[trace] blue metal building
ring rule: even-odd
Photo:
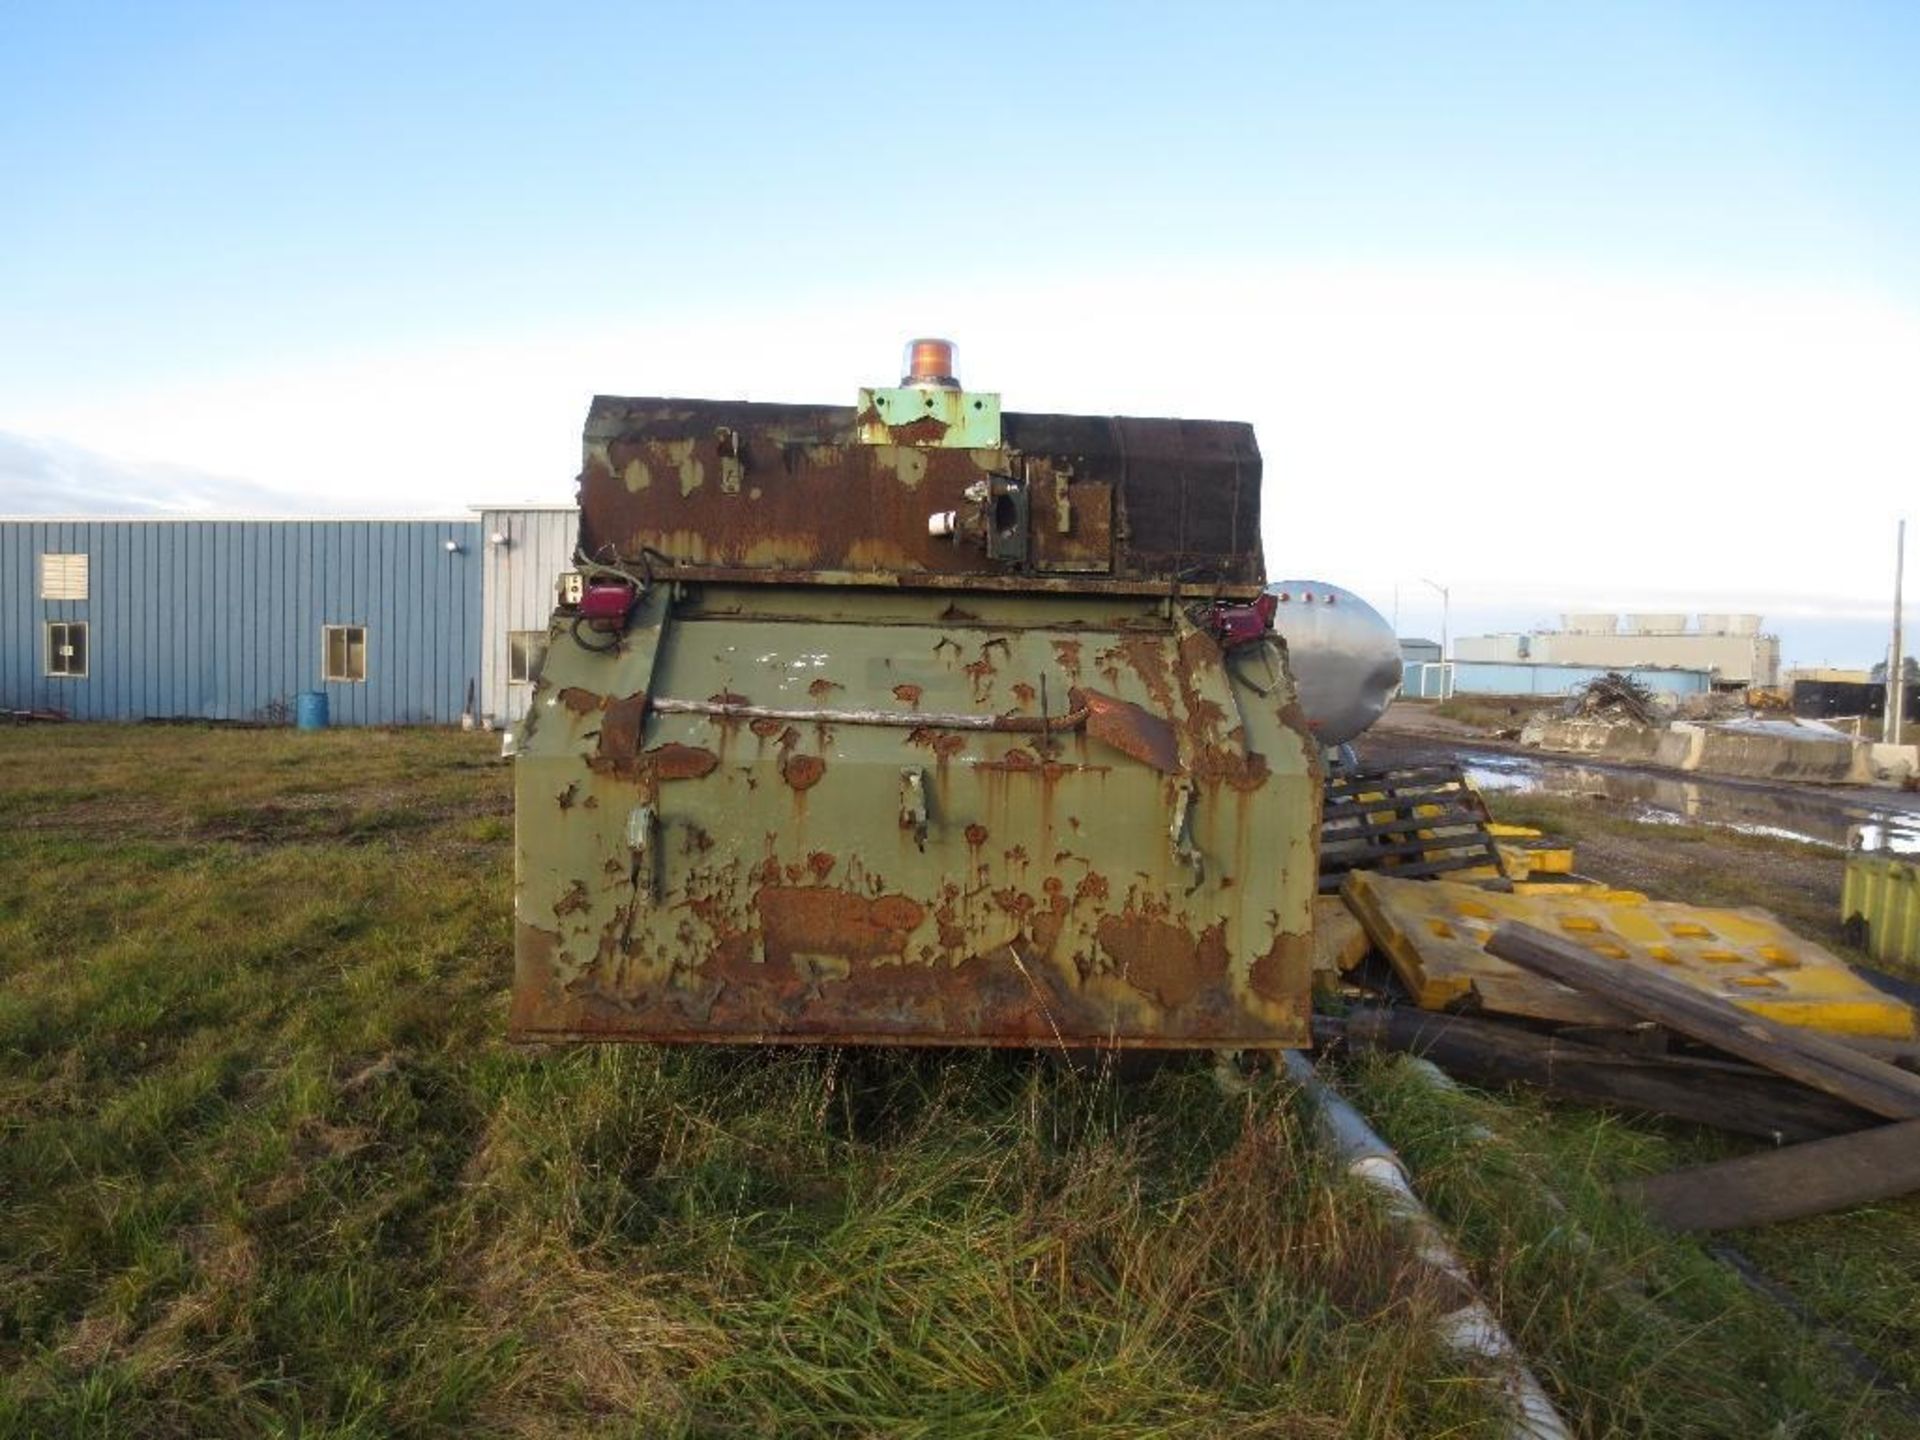
[[[1567,696],[1609,671],[1608,667],[1518,662],[1454,660],[1446,664],[1403,662],[1403,694],[1411,698],[1441,699],[1444,694],[1503,696]],[[1704,670],[1648,666],[1619,670],[1651,691],[1680,695],[1705,694],[1712,689],[1712,673]]]
[[[482,531],[478,518],[282,520],[147,518],[0,519],[0,709],[54,709],[78,719],[111,720],[188,717],[224,720],[284,720],[301,691],[322,691],[335,724],[455,723],[481,670]]]

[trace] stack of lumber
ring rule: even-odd
[[[1508,924],[1495,931],[1489,947],[1499,957],[1585,993],[1600,993],[1651,1021],[1868,1113],[1874,1120],[1850,1133],[1632,1182],[1626,1188],[1665,1224],[1687,1230],[1734,1228],[1809,1215],[1894,1197],[1920,1188],[1920,1076],[1826,1036],[1738,1010],[1659,974],[1623,968],[1556,936],[1525,926]]]
[[[1485,1084],[1526,1083],[1575,1102],[1642,1110],[1755,1137],[1780,1149],[1636,1182],[1627,1187],[1661,1221],[1677,1229],[1727,1229],[1865,1203],[1920,1189],[1920,1049],[1912,1008],[1875,988],[1834,955],[1794,935],[1765,912],[1663,904],[1599,886],[1525,887],[1520,895],[1451,880],[1415,881],[1356,870],[1345,877],[1341,897],[1366,938],[1364,947],[1341,925],[1323,949],[1347,1003],[1343,1014],[1315,1017],[1317,1043],[1420,1054],[1459,1078]]]

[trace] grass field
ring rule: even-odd
[[[1325,1167],[1297,1100],[1270,1082],[1229,1098],[1199,1062],[1129,1085],[1026,1054],[617,1050],[526,1052],[501,1040],[509,951],[509,778],[488,737],[424,732],[291,733],[48,725],[0,732],[0,1436],[714,1435],[1473,1436],[1500,1432],[1484,1388],[1428,1338],[1439,1298],[1356,1190]],[[1403,1152],[1536,1370],[1582,1435],[1901,1436],[1920,1425],[1863,1385],[1805,1331],[1689,1243],[1661,1238],[1608,1194],[1608,1182],[1719,1148],[1696,1132],[1509,1097],[1436,1093],[1393,1063],[1336,1076]],[[1741,1242],[1878,1361],[1919,1386],[1920,1215],[1911,1205],[1785,1228]]]

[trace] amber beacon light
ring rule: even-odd
[[[956,374],[956,346],[953,341],[937,338],[916,338],[906,344],[903,360],[904,372],[900,383],[903,388],[925,386],[960,388]]]

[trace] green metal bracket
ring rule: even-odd
[[[1000,398],[998,394],[937,387],[886,388],[862,388],[857,397],[858,438],[862,444],[961,449],[995,449],[1002,444]]]

